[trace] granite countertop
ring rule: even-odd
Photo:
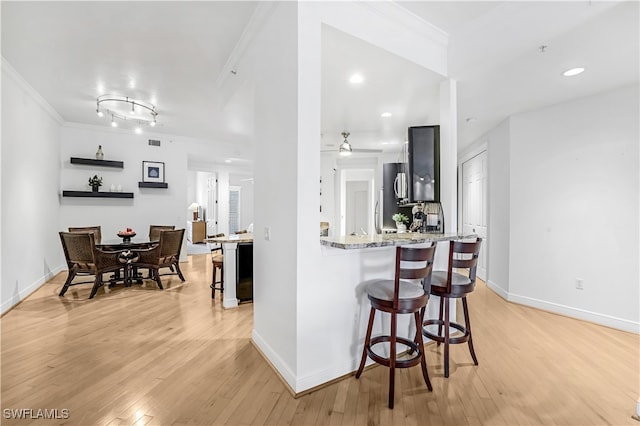
[[[321,237],[320,241],[322,245],[343,249],[356,249],[391,246],[396,246],[410,244],[428,243],[434,241],[447,241],[459,239],[475,238],[477,234],[449,233],[442,234],[440,233],[393,233],[389,234],[344,236],[334,237]]]
[[[254,237],[254,233],[243,233],[239,234],[235,234],[227,236],[222,237],[218,237],[206,238],[204,242],[211,243],[242,243],[253,242]]]

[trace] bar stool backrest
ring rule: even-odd
[[[418,248],[405,246],[396,248],[396,257],[393,308],[398,309],[398,303],[399,285],[401,279],[410,280],[423,280],[431,275],[433,266],[433,262],[436,246],[435,242],[429,247],[424,247]]]
[[[449,247],[449,264],[447,273],[447,293],[451,292],[453,269],[468,269],[468,274],[471,284],[475,285],[478,259],[482,241],[481,237],[476,239],[478,240],[472,242],[466,241],[451,241]]]

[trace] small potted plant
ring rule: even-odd
[[[91,187],[93,192],[98,192],[99,187],[102,185],[102,177],[98,177],[97,175],[94,175],[94,177],[89,178],[88,182]]]
[[[392,216],[392,219],[396,222],[397,232],[399,233],[406,232],[406,224],[405,224],[409,219],[405,214],[401,213],[397,213]]]

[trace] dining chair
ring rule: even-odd
[[[68,230],[70,232],[90,232],[94,233],[95,244],[100,244],[101,242],[101,226],[90,226],[86,227],[69,227]]]
[[[436,244],[434,243],[429,247],[418,248],[410,247],[397,247],[395,258],[395,274],[394,279],[374,280],[368,283],[366,290],[371,306],[369,319],[361,361],[355,377],[359,378],[363,371],[367,357],[379,364],[389,367],[389,380],[388,403],[389,408],[394,408],[395,368],[406,368],[421,364],[423,377],[428,390],[433,390],[428,374],[422,336],[420,330],[425,307],[429,297],[424,287],[428,280],[432,270]],[[417,331],[411,340],[407,338],[397,336],[397,314],[413,314]],[[390,334],[371,337],[376,310],[389,313],[391,318]],[[375,345],[388,342],[389,356],[385,357],[374,351]],[[408,356],[401,359],[397,358],[397,344],[408,347]]]
[[[467,342],[471,356],[475,365],[479,365],[473,345],[470,321],[466,295],[474,291],[476,282],[476,271],[482,239],[478,238],[474,241],[450,241],[449,249],[448,267],[446,271],[434,271],[431,277],[430,294],[440,298],[438,319],[428,319],[423,321],[422,333],[431,340],[436,341],[437,345],[444,344],[444,377],[449,377],[449,345]],[[450,299],[461,299],[464,313],[464,326],[450,320]],[[450,336],[451,328],[460,331],[462,335]],[[454,272],[454,268],[466,269],[468,273]],[[437,333],[430,331],[428,327],[438,325]]]
[[[132,250],[136,255],[132,263],[132,267],[137,268],[149,268],[151,273],[151,277],[157,284],[160,289],[163,289],[159,270],[162,268],[167,268],[171,267],[175,268],[175,272],[183,283],[185,279],[179,267],[179,261],[185,229],[178,229],[176,230],[161,230],[158,244],[148,249],[136,249]]]
[[[160,232],[163,230],[174,230],[176,226],[172,225],[150,225],[149,228],[149,241],[159,241],[160,236]]]
[[[62,298],[71,285],[84,284],[89,283],[85,281],[73,283],[74,278],[79,274],[90,275],[94,275],[93,286],[89,298],[92,299],[96,294],[99,287],[104,285],[102,274],[117,271],[121,269],[122,265],[119,259],[120,252],[116,251],[106,251],[96,247],[95,238],[95,234],[91,232],[62,232],[59,233],[68,268],[68,276],[59,294]]]

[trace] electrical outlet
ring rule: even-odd
[[[584,290],[584,280],[581,278],[576,278],[576,289],[583,290]]]

